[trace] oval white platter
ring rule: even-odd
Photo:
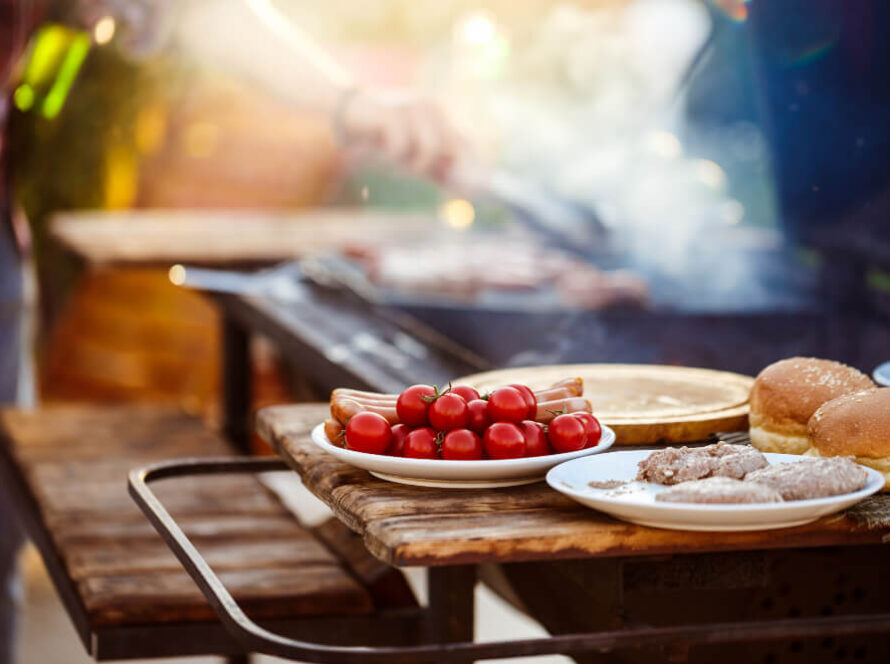
[[[869,474],[867,484],[859,491],[830,497],[777,503],[743,504],[704,504],[656,502],[655,496],[668,488],[654,483],[636,481],[637,463],[651,454],[651,450],[617,451],[601,457],[576,459],[552,468],[547,475],[547,482],[551,487],[584,505],[630,522],[658,528],[701,531],[739,531],[773,529],[801,525],[840,511],[879,491],[884,485],[884,477],[875,470],[862,466]],[[766,458],[770,464],[802,461],[803,456],[767,453]],[[590,482],[606,482],[611,480],[627,482],[624,486],[609,489],[591,487]]]
[[[371,454],[349,450],[332,444],[324,433],[324,427],[321,423],[312,430],[311,437],[315,444],[338,459],[369,472],[378,478],[403,484],[429,487],[470,489],[504,487],[531,483],[543,480],[548,470],[563,462],[600,453],[610,448],[615,441],[615,433],[608,427],[603,425],[601,439],[597,446],[573,452],[515,459],[466,461],[417,459]]]

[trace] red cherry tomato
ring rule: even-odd
[[[596,417],[589,413],[585,412],[576,412],[573,415],[584,423],[586,434],[586,441],[585,448],[594,447],[599,443],[602,433],[602,429],[600,424]]]
[[[547,440],[543,425],[534,421],[526,420],[519,425],[523,433],[526,444],[526,451],[525,456],[529,457],[549,455],[553,452]]]
[[[444,436],[441,453],[443,459],[452,460],[477,460],[482,458],[483,451],[481,439],[477,434],[468,429],[463,428],[450,431]]]
[[[525,398],[520,391],[512,387],[503,387],[495,390],[489,395],[487,412],[490,422],[507,422],[518,423],[527,418],[528,406]]]
[[[431,427],[421,427],[411,431],[405,438],[404,449],[404,456],[408,458],[429,459],[435,459],[439,458],[438,445],[436,438],[436,433]]]
[[[393,436],[393,438],[387,453],[392,456],[400,457],[404,456],[405,446],[405,440],[411,429],[410,427],[404,424],[398,424],[391,427]]]
[[[392,440],[393,435],[390,427],[385,418],[376,413],[365,411],[357,414],[350,418],[345,429],[346,446],[350,450],[374,454],[385,454]]]
[[[535,420],[537,413],[537,400],[532,390],[528,386],[520,384],[512,384],[509,386],[519,391],[524,397],[527,407],[526,418],[530,420]]]
[[[516,424],[504,422],[498,422],[489,426],[486,430],[483,437],[483,444],[486,454],[493,459],[502,459],[519,458],[525,456],[526,450],[526,444],[523,432]]]
[[[554,418],[548,426],[548,438],[551,445],[557,453],[571,452],[584,448],[586,441],[586,430],[584,422],[573,414],[563,414]]]
[[[480,393],[475,389],[466,385],[458,385],[450,388],[450,393],[460,396],[469,403],[470,401],[480,399]]]
[[[436,399],[430,406],[427,414],[430,425],[438,431],[448,431],[466,427],[469,419],[469,413],[466,401],[456,394],[446,393]]]
[[[406,388],[399,396],[396,405],[396,410],[400,422],[413,427],[424,426],[428,423],[427,414],[430,402],[423,397],[435,397],[436,391],[432,386],[420,384]]]
[[[481,435],[489,425],[487,410],[488,405],[486,401],[479,399],[475,399],[467,402],[469,416],[468,423],[468,428]]]

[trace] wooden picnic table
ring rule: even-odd
[[[344,524],[361,535],[369,552],[392,566],[426,566],[430,572],[431,608],[447,619],[446,640],[472,639],[474,582],[481,577],[510,600],[539,618],[552,633],[648,624],[683,624],[721,620],[825,616],[860,610],[887,611],[890,602],[883,591],[874,594],[871,578],[882,565],[889,530],[864,528],[842,514],[781,531],[693,532],[656,529],[624,522],[579,505],[541,483],[493,490],[452,490],[401,485],[380,480],[325,453],[310,440],[309,431],[327,416],[327,404],[268,407],[257,415],[257,429],[317,497],[324,501]],[[846,652],[872,653],[867,660],[890,643],[883,637],[854,646],[835,638],[805,649],[812,661],[826,661]],[[741,660],[736,648],[720,652],[725,661],[775,661],[776,646],[748,647]],[[713,650],[705,648],[689,661],[713,661]],[[751,658],[752,647],[766,659]]]
[[[178,457],[202,458],[232,455],[232,447],[194,418],[170,406],[95,406],[72,403],[30,410],[0,409],[0,480],[44,562],[86,651],[98,660],[218,654],[229,656],[231,662],[245,662],[244,649],[225,631],[202,594],[126,493],[126,476],[133,467]],[[184,527],[249,612],[287,629],[298,628],[317,638],[325,632],[338,638],[345,632],[379,632],[387,626],[379,611],[415,606],[401,575],[370,557],[344,526],[333,519],[314,529],[307,528],[254,476],[216,476],[166,484],[158,490]]]

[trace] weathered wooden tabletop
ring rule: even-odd
[[[407,486],[383,481],[330,456],[310,442],[309,431],[327,416],[327,404],[273,406],[257,413],[257,430],[300,475],[305,485],[334,511],[346,525],[362,535],[369,551],[387,563],[400,566],[437,566],[476,563],[634,556],[866,544],[880,544],[888,534],[886,530],[858,527],[842,515],[831,516],[807,525],[775,531],[724,533],[690,532],[655,529],[623,522],[579,505],[541,483],[496,490],[448,490]]]
[[[212,210],[143,210],[120,212],[67,212],[52,218],[51,234],[62,246],[90,265],[168,265],[182,262],[216,266],[267,265],[355,243],[384,242],[413,233],[420,237],[428,232],[429,220],[416,216],[373,213],[356,208],[332,209],[299,212]]]

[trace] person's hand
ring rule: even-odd
[[[368,153],[403,166],[416,173],[441,179],[447,174],[455,160],[461,141],[439,104],[427,97],[412,93],[391,92],[381,93],[361,90],[351,93],[342,110],[339,127],[344,146],[352,152]]]

